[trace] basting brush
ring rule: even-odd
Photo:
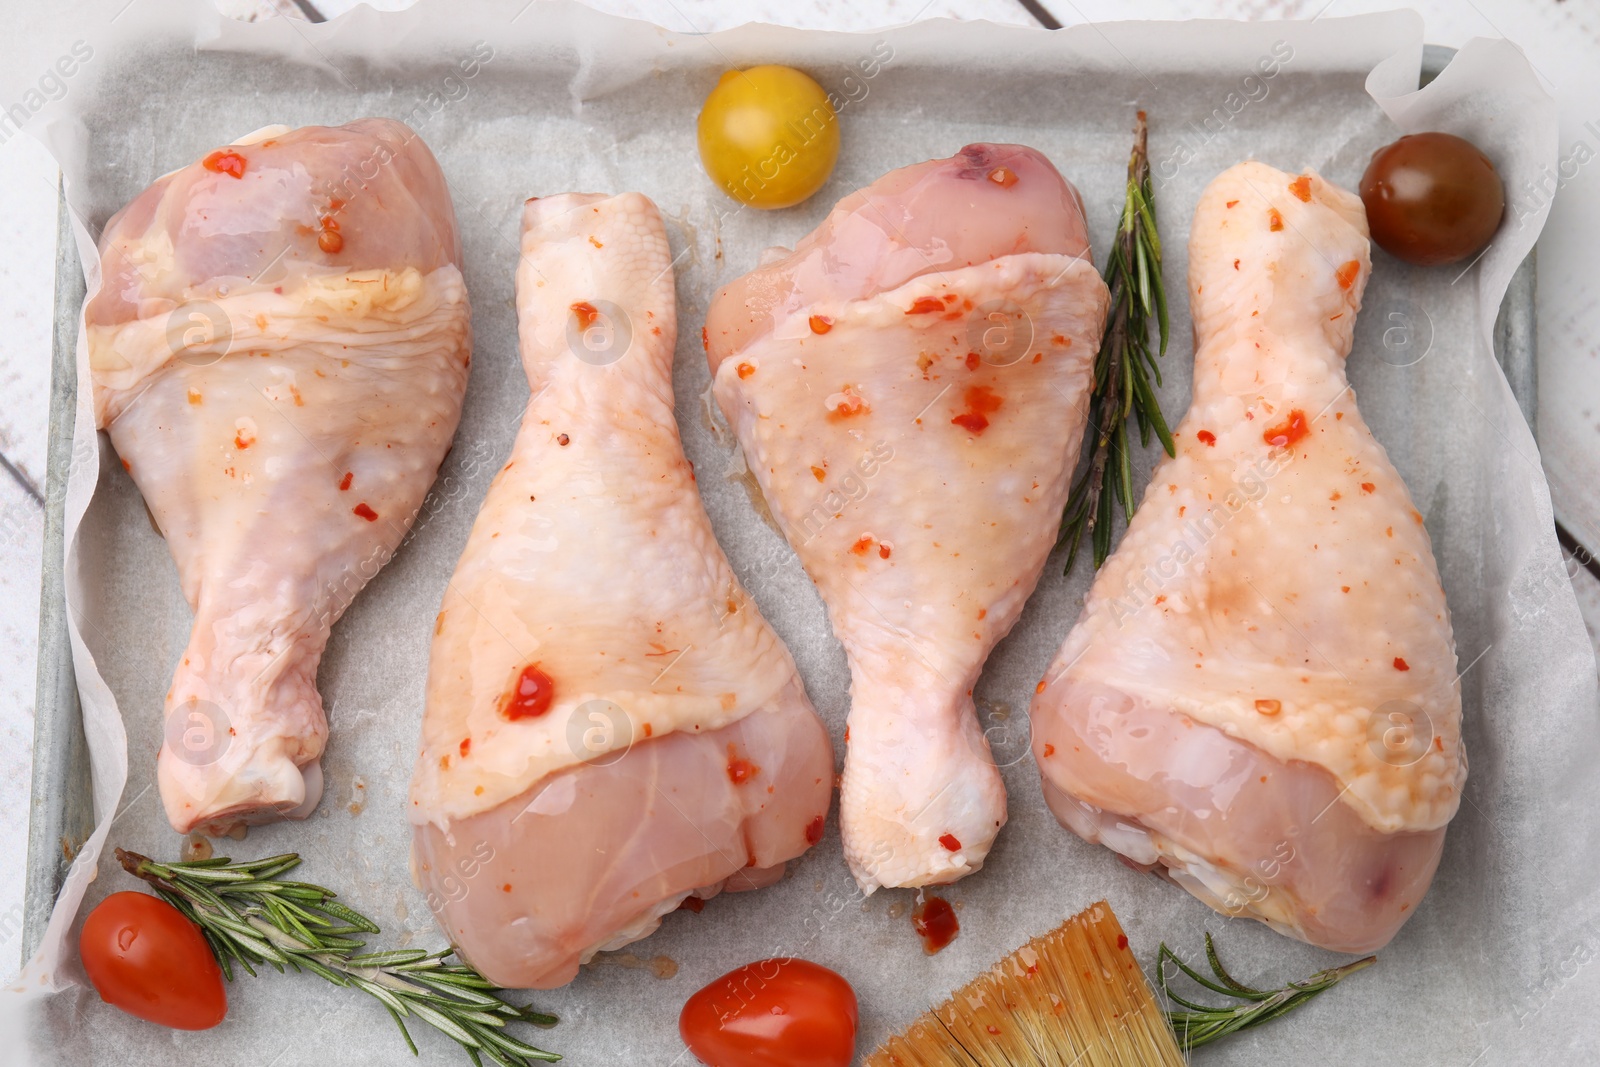
[[[1375,962],[1375,956],[1316,974],[1306,981],[1274,990],[1257,990],[1236,981],[1223,967],[1208,933],[1205,948],[1214,980],[1179,961],[1164,944],[1160,948],[1158,981],[1165,996],[1184,1010],[1162,1011],[1129,946],[1127,938],[1108,902],[1101,901],[1011,953],[881,1046],[864,1061],[867,1067],[1183,1067],[1184,1051],[1288,1013],[1348,975]],[[1220,1008],[1191,1003],[1168,989],[1168,961],[1197,984],[1242,1003]]]

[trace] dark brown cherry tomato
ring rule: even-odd
[[[1425,266],[1444,265],[1465,259],[1479,252],[1493,236],[1504,214],[1504,187],[1491,161],[1470,142],[1449,134],[1434,132],[1408,135],[1375,152],[1359,186],[1374,242],[1403,261]]]
[[[858,1021],[858,1004],[851,985],[837,973],[803,959],[760,960],[725,974],[688,998],[680,1017],[680,1034],[691,1052],[707,1067],[849,1067],[853,1059]]]
[[[200,929],[173,906],[154,896],[125,890],[108,896],[86,917],[79,940],[80,957],[91,982],[104,1001],[136,1017],[176,1029],[201,1030],[216,1026],[226,1015],[227,1003],[221,971]]]

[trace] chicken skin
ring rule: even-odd
[[[315,677],[332,625],[402,541],[449,447],[459,419],[470,359],[470,313],[453,210],[439,165],[415,133],[392,119],[366,119],[341,127],[267,128],[156,181],[109,222],[100,240],[100,285],[84,309],[96,413],[169,544],[195,624],[165,700],[166,730],[157,766],[160,791],[171,825],[180,832],[307,815],[318,803],[327,726]]]
[[[789,653],[732,573],[701,504],[675,422],[671,370],[676,337],[675,288],[666,232],[656,207],[642,194],[567,194],[527,202],[516,285],[521,355],[533,391],[509,460],[494,480],[444,598],[432,645],[422,742],[409,797],[416,873],[441,928],[482,973],[503,986],[549,988],[568,983],[588,958],[646,936],[688,897],[765,886],[821,837],[832,788],[833,756],[827,733],[808,700]]]
[[[1210,184],[1197,206],[1190,242],[1189,284],[1197,350],[1192,405],[1177,431],[1178,455],[1161,461],[1122,543],[1098,575],[1084,608],[1031,703],[1033,747],[1050,807],[1066,827],[1168,877],[1219,912],[1258,918],[1292,937],[1342,952],[1370,952],[1386,944],[1419,904],[1433,876],[1466,774],[1456,656],[1448,608],[1423,521],[1396,470],[1364,422],[1344,372],[1355,319],[1370,270],[1368,232],[1361,200],[1310,172],[1295,177],[1254,161],[1229,169]]]
[[[979,869],[1006,817],[1004,788],[976,719],[971,692],[990,651],[1015,623],[1053,545],[1083,433],[1090,376],[1109,296],[1090,259],[1080,197],[1042,154],[1022,146],[974,144],[952,157],[898,169],[841,201],[814,233],[719,292],[709,311],[706,338],[716,394],[774,517],[819,590],[849,659],[852,682],[840,819],[846,857],[862,889],[947,883]]]

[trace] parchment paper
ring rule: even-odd
[[[1555,157],[1555,112],[1519,53],[1503,42],[1473,41],[1430,89],[1414,94],[1423,28],[1413,13],[1295,23],[1126,23],[1047,32],[941,20],[877,34],[830,34],[753,26],[697,38],[559,3],[489,8],[433,2],[383,17],[365,8],[323,27],[282,20],[241,26],[186,0],[86,5],[74,24],[94,52],[32,125],[61,161],[93,290],[93,238],[112,213],[158,175],[267,122],[335,124],[376,113],[411,121],[439,158],[455,195],[475,313],[476,355],[461,433],[410,539],[335,629],[319,679],[331,720],[326,796],[310,821],[257,829],[216,849],[240,857],[299,850],[305,879],[331,884],[385,927],[375,946],[443,943],[408,875],[404,797],[417,737],[433,613],[491,475],[508,450],[528,390],[515,354],[512,285],[520,202],[530,194],[641,189],[661,205],[673,237],[682,327],[675,375],[679,424],[712,520],[739,574],[789,645],[840,752],[849,677],[815,591],[781,538],[759,520],[706,413],[698,326],[714,288],[810,230],[838,197],[896,166],[951,153],[972,140],[1022,141],[1043,149],[1083,192],[1099,258],[1114,224],[1135,106],[1148,109],[1174,334],[1161,401],[1174,421],[1187,403],[1192,353],[1184,283],[1188,218],[1206,181],[1247,155],[1354,187],[1372,150],[1404,130],[1442,128],[1468,135],[1493,156],[1511,188]],[[1196,1054],[1195,1063],[1444,1065],[1594,1062],[1600,1039],[1589,1005],[1600,988],[1600,923],[1596,666],[1558,555],[1539,456],[1488,345],[1499,297],[1540,227],[1508,232],[1467,272],[1410,269],[1378,252],[1349,367],[1363,409],[1425,514],[1454,613],[1472,773],[1431,894],[1375,967],[1286,1021]],[[1209,928],[1240,978],[1276,984],[1338,961],[1246,921],[1230,921],[1059,828],[1044,808],[1027,744],[1027,697],[1081,606],[1088,568],[1063,578],[1057,556],[1013,635],[998,648],[975,695],[1010,792],[1011,818],[983,872],[940,892],[957,905],[963,932],[942,954],[925,957],[909,923],[910,890],[860,898],[840,856],[836,827],[778,886],[670,916],[655,937],[593,963],[571,986],[531,998],[564,1021],[538,1041],[581,1064],[688,1062],[674,1025],[685,997],[724,970],[764,955],[802,955],[843,972],[860,994],[863,1052],[1012,947],[1104,895],[1147,962],[1162,939],[1194,958]],[[79,910],[132,883],[101,851],[110,843],[173,858],[181,841],[166,825],[152,785],[162,697],[190,625],[168,553],[83,407],[77,421],[65,550],[74,652],[93,764],[98,831],[81,849],[40,953],[20,980],[37,1058],[43,1063],[378,1064],[404,1062],[404,1048],[378,1004],[309,976],[267,975],[233,984],[228,1020],[209,1033],[172,1033],[120,1015],[83,987],[73,943]],[[736,209],[700,172],[693,138],[697,108],[724,68],[768,60],[804,66],[840,99],[844,149],[832,182],[808,204],[775,214]],[[466,1062],[446,1038],[414,1026],[426,1062]],[[44,66],[73,41],[38,42]],[[1259,61],[1290,51],[1268,78]],[[80,344],[80,400],[90,393]]]

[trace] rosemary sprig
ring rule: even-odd
[[[237,863],[225,857],[164,864],[118,847],[115,854],[125,870],[155,887],[156,893],[199,925],[229,981],[233,981],[233,962],[255,977],[257,965],[308,970],[337,985],[359,989],[377,999],[394,1019],[413,1055],[419,1053],[403,1020],[415,1017],[461,1043],[475,1067],[482,1067],[482,1057],[504,1067],[526,1067],[532,1061],[556,1061],[562,1057],[536,1048],[503,1032],[507,1022],[520,1021],[545,1026],[556,1024],[556,1017],[506,1003],[496,995],[500,990],[467,964],[444,962],[454,951],[399,950],[368,953],[355,935],[380,933],[371,919],[332,899],[337,895],[324,887],[280,878],[302,861],[293,853]]]
[[[1160,947],[1157,964],[1158,983],[1163,997],[1187,1010],[1167,1010],[1167,1017],[1182,1049],[1191,1050],[1236,1032],[1260,1025],[1289,1012],[1309,1001],[1347,976],[1374,964],[1378,958],[1371,956],[1340,967],[1320,971],[1299,983],[1290,983],[1279,989],[1264,991],[1245,986],[1227,972],[1216,953],[1210,932],[1205,934],[1206,956],[1216,981],[1207,978],[1180,960],[1163,942]],[[1168,960],[1195,982],[1205,988],[1242,1002],[1231,1006],[1213,1007],[1187,1001],[1171,991],[1167,969]]]
[[[1161,269],[1161,246],[1156,227],[1148,156],[1146,114],[1139,110],[1134,127],[1134,145],[1129,158],[1125,203],[1103,275],[1111,293],[1107,325],[1095,362],[1089,412],[1086,466],[1071,489],[1063,517],[1060,543],[1071,545],[1065,570],[1070,572],[1085,532],[1090,536],[1096,570],[1110,554],[1116,504],[1121,503],[1125,521],[1132,521],[1135,505],[1127,418],[1132,415],[1138,423],[1141,446],[1148,446],[1153,433],[1170,456],[1176,452],[1153,387],[1162,384],[1157,357],[1165,354],[1168,340],[1168,316]],[[1149,337],[1152,318],[1156,325],[1160,346],[1153,352]],[[1112,492],[1104,492],[1108,475]]]

